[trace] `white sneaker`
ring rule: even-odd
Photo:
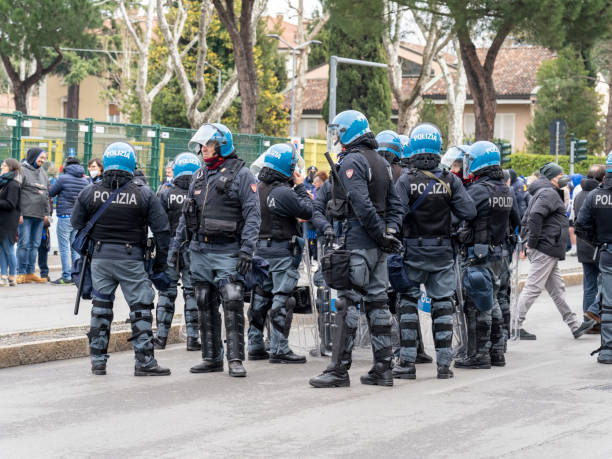
[[[9,285],[9,281],[7,276],[2,276],[0,279],[0,287],[10,286]]]

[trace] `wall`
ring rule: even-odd
[[[108,122],[108,104],[101,99],[101,94],[105,89],[100,79],[89,75],[80,85],[79,119],[92,118],[97,121]],[[63,106],[63,102],[67,96],[67,87],[58,76],[52,75],[46,78],[46,94],[47,104],[45,116],[52,117],[64,117]]]
[[[526,129],[531,120],[531,104],[514,104],[498,103],[496,116],[495,137],[500,137],[510,141],[512,145],[512,151],[524,150],[527,142],[525,136]],[[464,112],[464,133],[468,136],[473,136],[474,130],[474,117],[473,104],[466,104]],[[511,130],[509,127],[510,120],[513,120]]]

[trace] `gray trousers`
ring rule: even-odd
[[[519,325],[522,326],[528,311],[544,289],[549,293],[561,315],[564,321],[572,331],[576,330],[580,325],[580,321],[565,300],[565,285],[560,273],[558,266],[559,260],[535,249],[529,248],[527,254],[531,264],[527,280],[518,300],[519,318]]]
[[[89,337],[91,358],[93,364],[98,364],[106,362],[108,355],[107,351],[113,314],[114,293],[119,285],[130,308],[130,315],[136,368],[156,366],[152,341],[152,315],[153,303],[155,295],[152,285],[144,268],[143,260],[123,259],[102,259],[94,257],[91,263],[91,268],[93,291],[93,297]]]

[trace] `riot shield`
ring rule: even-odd
[[[519,240],[515,248],[511,265],[511,281],[510,310],[511,314],[510,325],[510,340],[520,340],[519,312],[518,309],[519,287],[519,263],[522,244],[519,236]]]

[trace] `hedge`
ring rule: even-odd
[[[510,163],[504,164],[504,168],[512,168],[520,175],[527,177],[548,162],[555,162],[555,157],[551,155],[541,155],[531,154],[515,153],[510,156]],[[587,156],[587,160],[575,164],[575,173],[586,175],[589,167],[593,164],[605,164],[606,157],[602,156]],[[563,168],[565,173],[569,174],[570,170],[569,163],[569,155],[559,155],[559,165]]]

